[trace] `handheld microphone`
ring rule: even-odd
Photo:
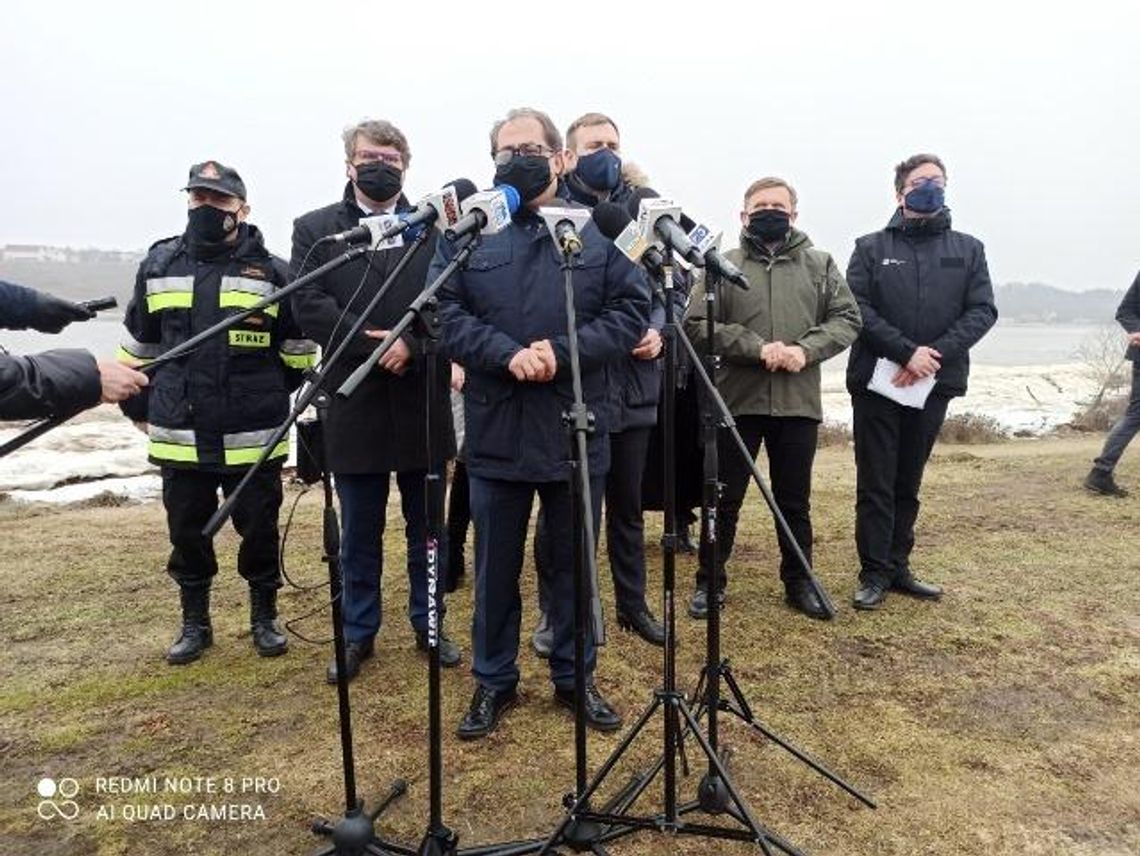
[[[113,296],[93,299],[85,301],[79,301],[77,304],[92,313],[117,307],[117,299]]]
[[[750,286],[748,279],[735,265],[720,253],[719,248],[721,233],[713,233],[711,229],[703,224],[695,224],[692,220],[682,213],[680,220],[681,227],[688,230],[688,237],[704,260],[706,267],[726,281],[731,283],[744,290],[748,290]]]
[[[494,190],[477,192],[468,198],[463,206],[463,216],[452,226],[444,230],[447,240],[452,241],[469,234],[493,235],[501,231],[511,222],[511,217],[519,208],[521,200],[517,190],[511,185],[498,185]]]
[[[640,188],[631,195],[628,203],[630,215],[637,211],[638,225],[642,235],[649,239],[652,235],[665,246],[671,249],[691,264],[698,267],[704,267],[704,259],[690,241],[685,231],[678,223],[681,216],[681,209],[670,200],[662,198],[654,190],[647,188]]]
[[[402,241],[389,243],[404,232],[423,225],[439,225],[443,228],[449,228],[457,223],[460,218],[460,203],[475,193],[477,188],[469,179],[460,178],[441,189],[424,197],[410,211],[397,215],[380,215],[362,218],[358,227],[328,236],[324,240],[339,243],[356,243],[367,242],[374,245],[376,249],[386,249],[402,245]]]
[[[542,217],[556,244],[565,256],[580,254],[583,246],[579,231],[591,220],[591,210],[584,207],[542,206],[538,210],[538,214]]]

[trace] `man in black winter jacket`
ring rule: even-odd
[[[876,609],[891,589],[924,599],[938,599],[942,589],[914,578],[909,562],[919,505],[918,494],[924,467],[944,419],[950,398],[966,394],[970,349],[995,324],[997,311],[982,242],[951,228],[949,210],[944,206],[945,168],[937,155],[918,154],[899,164],[894,172],[898,209],[885,230],[858,238],[846,278],[862,312],[863,328],[849,355],[846,384],[852,396],[857,480],[856,539],[861,568],[853,605],[859,609]],[[933,388],[922,407],[905,406],[867,387],[880,359],[889,373],[889,383],[901,389],[935,377]]]
[[[347,678],[352,679],[372,653],[382,619],[380,582],[383,566],[383,538],[391,475],[395,473],[405,525],[408,584],[408,614],[420,651],[428,650],[427,525],[424,482],[427,468],[425,362],[423,341],[410,329],[369,373],[350,398],[333,397],[323,424],[327,470],[332,473],[340,502],[342,531],[340,557],[344,588],[343,601]],[[391,122],[367,119],[344,131],[347,182],[341,201],[301,216],[294,223],[291,275],[295,278],[329,261],[342,250],[319,239],[355,227],[364,216],[405,212],[412,207],[401,191],[411,155],[406,138]],[[375,250],[325,275],[295,295],[293,304],[304,333],[331,354],[409,248],[405,246]],[[410,261],[327,376],[325,387],[331,394],[371,354],[423,289],[435,244],[434,234]],[[447,370],[440,370],[434,392],[432,429],[440,460],[454,456]],[[439,649],[442,666],[457,667],[462,656],[459,647],[440,631]],[[446,579],[445,545],[440,544],[440,579]],[[335,659],[329,664],[326,679],[336,682]],[[437,597],[441,621],[445,610],[442,599]]]
[[[1111,431],[1099,456],[1094,460],[1094,464],[1084,482],[1084,487],[1093,492],[1110,496],[1123,497],[1128,495],[1128,491],[1118,485],[1112,473],[1128,445],[1140,428],[1140,274],[1138,274],[1119,305],[1115,317],[1127,334],[1129,344],[1125,356],[1133,364],[1130,400],[1125,413]]]
[[[149,382],[146,376],[114,360],[98,360],[87,351],[76,349],[59,349],[26,356],[14,356],[0,350],[0,419],[28,419],[76,413],[102,402],[115,404],[137,394]],[[92,318],[91,311],[78,304],[16,284],[0,281],[0,329],[31,329],[46,333],[60,333],[70,322]]]
[[[219,488],[228,496],[289,414],[289,395],[315,357],[316,345],[301,338],[287,304],[277,303],[247,317],[223,335],[214,336],[179,359],[161,364],[154,372],[147,396],[126,403],[123,411],[136,422],[147,426],[149,460],[162,468],[164,502],[172,547],[167,570],[179,585],[182,614],[182,632],[166,654],[169,664],[185,664],[198,659],[213,640],[208,605],[211,582],[218,569],[212,541],[201,530],[217,508]],[[154,243],[140,265],[131,302],[126,311],[119,359],[142,366],[225,318],[252,307],[286,284],[286,265],[267,251],[259,229],[247,223],[246,187],[236,171],[214,160],[192,166],[188,183],[188,219],[186,233]],[[273,448],[267,463],[246,486],[233,509],[233,523],[241,538],[237,569],[249,585],[251,637],[259,656],[284,654],[288,642],[276,624],[279,577],[278,514],[282,500],[281,467],[288,453],[287,439]]]

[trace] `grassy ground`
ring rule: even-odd
[[[854,581],[853,468],[849,449],[822,450],[814,479],[818,574],[841,607],[837,621],[821,625],[790,612],[781,604],[771,523],[753,492],[732,565],[725,629],[725,651],[758,718],[879,800],[878,812],[867,809],[735,721],[721,721],[737,783],[759,819],[812,854],[1128,854],[1140,853],[1140,590],[1133,528],[1140,520],[1140,500],[1096,499],[1077,486],[1100,439],[1016,441],[985,447],[939,447],[929,468],[915,564],[922,576],[946,585],[948,596],[937,606],[893,596],[880,614],[856,614],[847,606]],[[249,646],[244,590],[233,569],[233,533],[218,542],[224,569],[215,588],[216,645],[199,664],[172,669],[161,658],[176,626],[176,595],[164,573],[165,534],[160,507],[93,507],[61,511],[0,507],[0,849],[5,854],[305,854],[318,848],[306,828],[311,817],[343,810],[334,693],[322,680],[330,649],[294,641],[287,657],[260,661]],[[488,740],[462,745],[451,735],[473,688],[464,670],[444,674],[445,818],[465,844],[544,834],[560,819],[560,795],[573,787],[572,721],[552,703],[542,663],[523,652],[523,702]],[[407,580],[393,572],[384,577],[386,619],[375,658],[352,686],[359,790],[375,797],[398,775],[409,779],[409,794],[386,815],[383,832],[404,842],[417,842],[425,827],[427,783],[425,666],[403,617]],[[598,665],[599,684],[632,722],[660,677],[660,655],[617,628]],[[278,777],[277,794],[120,797],[96,793],[96,776]],[[226,801],[259,805],[265,820],[99,820],[97,806]],[[302,581],[319,582],[319,496],[304,496],[289,551],[290,571]],[[643,833],[613,846],[615,854],[759,852],[758,848]],[[44,776],[79,780],[79,818],[40,820],[34,786]],[[692,688],[703,653],[704,625],[679,618],[681,682]],[[611,780],[614,787],[657,755],[658,719]],[[469,586],[450,599],[451,634],[466,641],[471,595]],[[293,618],[321,604],[322,593],[284,592],[283,612]],[[650,516],[652,590],[660,586],[659,517]],[[620,737],[590,735],[592,770],[607,756]],[[679,598],[689,596],[693,559],[679,562]],[[533,574],[526,571],[526,629],[534,622]],[[312,637],[327,634],[324,613],[300,625]],[[657,785],[643,799],[648,813],[662,806]],[[1137,465],[1127,460],[1120,480],[1139,481]],[[692,797],[700,770],[682,784],[682,798]],[[393,538],[390,568],[403,562]]]

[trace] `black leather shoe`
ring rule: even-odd
[[[587,726],[599,731],[607,732],[620,729],[623,721],[620,715],[612,708],[593,683],[589,683],[586,688],[585,710]],[[575,708],[575,696],[573,688],[566,689],[556,688],[554,693],[556,702],[563,706],[568,708],[573,712]]]
[[[359,672],[363,661],[372,657],[374,652],[374,644],[372,640],[364,642],[346,642],[345,659],[347,681],[353,680]],[[337,676],[335,653],[326,671],[326,680],[328,684],[336,684]]]
[[[698,585],[695,590],[689,602],[687,610],[690,617],[698,620],[707,618],[708,608],[707,593],[704,585]],[[719,605],[723,607],[724,599],[724,590],[717,592],[717,600]]]
[[[554,640],[554,634],[547,613],[543,612],[533,633],[531,643],[536,655],[543,659],[548,659],[552,653]]]
[[[455,667],[462,661],[461,649],[441,631],[439,635],[439,644],[440,666],[447,668]],[[416,648],[422,652],[428,652],[428,638],[427,631],[416,631]]]
[[[515,689],[498,691],[478,685],[472,698],[469,709],[457,729],[457,736],[461,739],[468,740],[484,737],[494,730],[502,713],[515,704],[517,697]]]
[[[621,629],[634,632],[647,642],[658,647],[663,647],[665,642],[665,628],[645,606],[632,610],[624,610],[620,608],[617,611],[617,622]]]
[[[1115,482],[1112,472],[1099,469],[1094,467],[1085,478],[1083,484],[1086,489],[1097,494],[1122,498],[1128,496],[1129,492]]]
[[[887,595],[887,588],[875,583],[861,583],[854,596],[852,603],[855,609],[864,610],[874,610],[879,608],[885,600]]]
[[[798,578],[785,582],[786,591],[785,598],[786,603],[794,609],[814,619],[825,620],[829,617],[822,603],[815,590],[806,579]]]
[[[908,571],[892,580],[890,587],[891,590],[917,598],[929,600],[939,600],[942,595],[942,590],[939,586],[921,581],[915,578],[912,573]]]

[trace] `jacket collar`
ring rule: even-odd
[[[897,232],[910,236],[921,236],[941,234],[951,228],[951,213],[949,208],[944,206],[941,210],[930,217],[924,218],[906,218],[901,207],[896,210],[885,229]]]
[[[362,210],[357,200],[353,183],[348,181],[345,187],[342,198],[342,206],[345,212],[353,217],[357,221],[367,215]],[[406,196],[401,192],[395,207],[395,213],[401,213],[411,209],[411,205]]]
[[[742,230],[740,238],[740,245],[743,252],[748,258],[764,263],[768,263],[781,259],[789,258],[812,246],[810,238],[803,232],[791,226],[783,244],[776,248],[774,252],[769,251],[765,245],[755,240],[746,230]]]

